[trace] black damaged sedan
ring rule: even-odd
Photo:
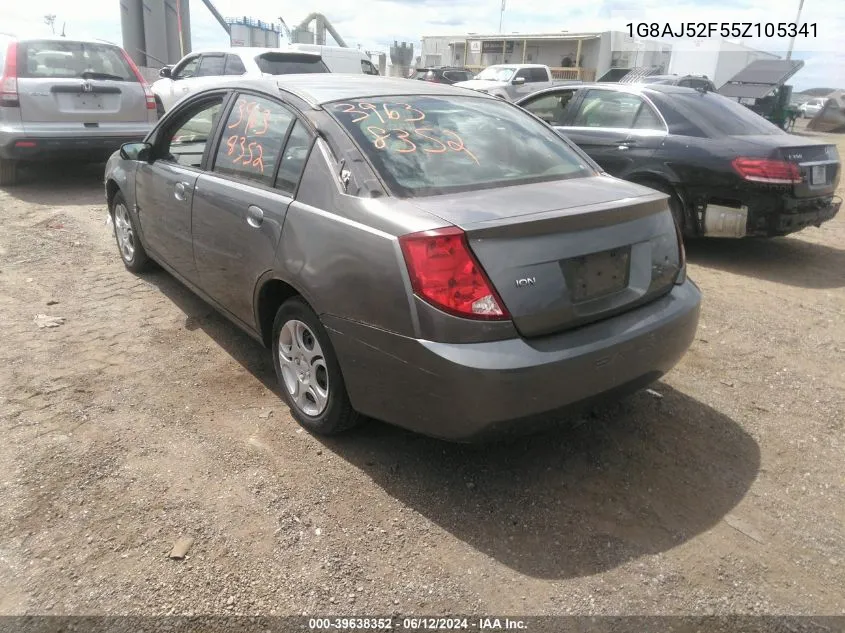
[[[529,95],[517,103],[553,126],[582,148],[611,175],[642,184],[669,194],[676,219],[687,236],[739,237],[785,235],[833,219],[843,201],[834,194],[841,175],[840,159],[835,145],[815,138],[788,134],[739,103],[715,93],[668,85],[579,84],[552,88]]]

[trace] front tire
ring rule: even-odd
[[[296,421],[309,432],[321,435],[335,435],[353,427],[359,423],[360,417],[351,405],[336,356],[327,333],[316,314],[301,298],[295,297],[282,304],[276,315],[273,327],[272,349],[274,364],[282,395]]]
[[[0,186],[13,185],[17,183],[18,169],[18,161],[7,159],[0,159]]]
[[[121,192],[116,193],[112,202],[112,212],[115,238],[121,258],[126,268],[136,274],[145,271],[150,267],[151,261],[140,241],[134,219],[129,211],[128,206]]]

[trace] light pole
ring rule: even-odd
[[[502,31],[502,27],[503,15],[505,10],[506,4],[506,0],[502,0],[500,12],[499,33],[503,32]]]
[[[795,21],[796,30],[800,25],[800,20],[801,12],[803,8],[804,0],[800,0],[799,5],[798,12]],[[785,58],[790,61],[794,45],[795,36],[793,35],[790,39],[789,49]]]

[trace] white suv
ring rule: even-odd
[[[200,89],[213,86],[224,76],[262,77],[276,75],[311,73],[326,73],[331,72],[318,53],[299,51],[285,51],[279,49],[240,47],[226,50],[209,50],[194,52],[186,56],[175,65],[162,68],[160,72],[160,79],[153,84],[152,89],[155,96],[159,115],[170,109],[175,103],[185,96]]]

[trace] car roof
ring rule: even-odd
[[[214,85],[200,92],[205,93],[225,89],[250,89],[277,96],[279,90],[292,94],[315,108],[319,108],[322,104],[340,100],[352,100],[370,97],[382,97],[424,95],[460,96],[484,99],[495,99],[490,96],[474,90],[447,85],[402,78],[392,78],[380,76],[327,73],[277,75],[272,77],[248,79],[223,79],[215,81]]]
[[[297,55],[308,55],[316,57],[321,57],[319,52],[304,50],[292,50],[284,48],[258,47],[233,47],[229,48],[221,47],[219,48],[209,48],[192,50],[188,55],[207,54],[230,54],[245,57],[252,57],[260,54],[269,52],[276,53],[289,53]]]
[[[42,37],[37,36],[27,37],[19,37],[9,36],[11,40],[24,44],[32,42],[67,43],[100,45],[111,46],[121,48],[119,44],[103,40],[99,40],[82,38],[71,38],[51,35]]]
[[[328,73],[312,73],[314,74],[284,75],[275,77],[279,88],[294,94],[312,105],[319,105],[336,100],[386,96],[425,95],[444,95],[492,98],[479,92],[457,87],[402,78],[393,78],[378,76]]]
[[[570,88],[579,89],[599,89],[631,93],[635,94],[642,93],[652,93],[656,92],[666,94],[701,94],[701,92],[693,88],[677,86],[670,84],[640,84],[636,83],[626,84],[622,84],[611,82],[592,82],[586,83],[560,84],[534,92],[517,100],[517,103],[521,103],[535,97],[540,95],[554,93],[562,89]]]

